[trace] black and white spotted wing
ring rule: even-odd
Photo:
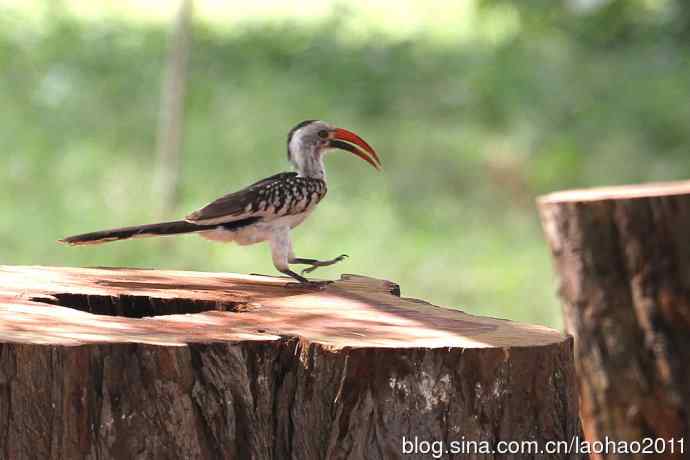
[[[304,177],[298,177],[297,173],[287,172],[277,174],[257,182],[239,191],[225,195],[186,217],[185,221],[202,225],[228,223],[250,218],[268,220],[288,215],[293,215],[305,212],[317,204],[325,195],[327,191],[325,182],[320,179]]]

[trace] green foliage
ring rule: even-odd
[[[524,34],[543,38],[556,32],[564,34],[570,39],[595,48],[606,47],[634,46],[644,41],[673,40],[679,46],[685,45],[690,34],[690,4],[685,0],[493,0],[478,0],[485,10],[490,10],[500,6],[506,6],[517,11],[524,26],[522,30]]]
[[[327,278],[348,271],[399,281],[405,294],[476,312],[552,325],[561,323],[549,259],[533,203],[537,194],[563,188],[688,177],[687,149],[690,144],[690,52],[676,39],[658,40],[637,33],[622,41],[581,41],[581,33],[558,26],[569,13],[555,8],[539,20],[523,20],[523,28],[506,42],[441,45],[423,37],[400,43],[384,37],[361,43],[343,40],[337,19],[311,28],[292,24],[251,26],[225,34],[195,25],[185,126],[182,198],[177,215],[183,215],[219,195],[285,168],[285,136],[289,127],[306,118],[322,118],[361,133],[382,154],[384,175],[345,155],[333,154],[327,161],[330,184],[329,197],[296,233],[296,250],[305,257],[330,257],[345,252],[352,257],[343,264],[316,273]],[[226,247],[187,237],[164,241],[142,240],[95,247],[67,248],[54,242],[67,234],[151,221],[157,205],[151,186],[160,84],[166,49],[166,30],[120,22],[81,22],[59,14],[41,29],[29,27],[16,17],[0,14],[0,211],[0,251],[6,264],[111,265],[274,273],[267,247]],[[658,39],[660,28],[648,31]]]

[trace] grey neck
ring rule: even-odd
[[[299,176],[325,180],[326,175],[323,160],[323,152],[307,152],[301,151],[298,153],[293,153],[291,160]]]

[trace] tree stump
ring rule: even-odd
[[[680,447],[677,440],[684,439],[685,456],[688,451],[688,417],[690,413],[690,183],[682,182],[560,192],[540,198],[539,204],[543,225],[560,278],[560,288],[567,331],[575,337],[575,353],[581,399],[581,413],[586,437],[592,440],[609,438],[626,441],[642,441],[645,437],[671,439],[676,455]],[[644,455],[622,455],[608,454],[592,458],[642,458]],[[663,458],[669,458],[671,446],[667,441]]]
[[[580,432],[571,339],[549,328],[475,316],[399,296],[399,287],[389,282],[349,274],[321,289],[305,288],[281,278],[222,274],[124,269],[90,269],[31,267],[0,267],[0,456],[7,459],[220,459],[364,459],[429,458],[430,450],[450,441],[567,441]],[[450,455],[442,458],[576,458],[569,455]]]

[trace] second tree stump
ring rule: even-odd
[[[690,397],[690,182],[640,185],[562,192],[543,197],[539,203],[543,224],[560,279],[560,288],[567,331],[575,336],[575,351],[581,397],[583,426],[589,440],[610,440],[641,443],[647,451],[661,454],[656,458],[680,457],[681,449],[688,456]],[[592,458],[650,458],[649,453],[618,454],[610,453]]]

